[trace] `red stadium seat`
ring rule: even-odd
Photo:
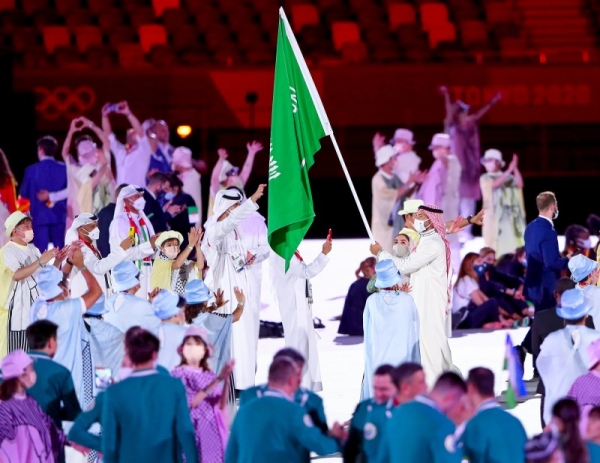
[[[102,32],[98,26],[88,25],[78,26],[75,30],[75,35],[77,48],[80,53],[85,53],[90,47],[95,46],[102,46]]]
[[[169,33],[173,33],[177,30],[188,25],[190,16],[186,10],[169,8],[164,10],[162,14],[163,23],[165,27]]]
[[[470,20],[468,21],[464,21],[460,23],[460,32],[463,46],[468,48],[473,46],[484,45],[488,43],[488,33],[487,26],[482,21],[474,20]]]
[[[65,19],[65,24],[70,30],[74,30],[76,27],[84,25],[91,25],[93,22],[93,18],[92,14],[89,10],[81,9],[77,9],[69,12]]]
[[[105,46],[94,46],[89,48],[86,54],[86,60],[89,65],[93,68],[108,68],[112,67],[114,63],[113,52],[109,47]]]
[[[109,32],[123,26],[123,13],[119,9],[115,8],[110,8],[101,12],[98,17],[98,23],[101,29],[105,32]]]
[[[140,7],[136,8],[132,8],[130,12],[130,23],[133,28],[136,29],[143,25],[153,23],[155,20],[154,12],[151,8],[147,7]]]
[[[180,9],[180,0],[152,0],[152,5],[155,13],[157,17],[162,17],[164,10],[169,9]]]
[[[353,22],[347,21],[340,21],[332,23],[332,35],[334,47],[335,50],[340,51],[345,43],[353,43],[360,42],[360,32],[357,24]]]
[[[123,43],[118,46],[118,50],[119,62],[122,67],[127,68],[147,68],[151,65],[145,60],[145,56],[144,52],[139,44],[133,43]]]
[[[36,48],[38,45],[38,36],[34,28],[30,27],[22,27],[14,30],[12,34],[12,49],[18,53],[22,53],[29,49]]]
[[[70,46],[70,37],[69,32],[67,28],[63,26],[48,26],[43,28],[42,33],[44,42],[44,46],[48,54],[53,54],[57,47],[66,46]]]
[[[449,21],[448,9],[445,4],[436,2],[434,3],[424,3],[419,6],[422,25],[424,30],[429,30],[441,24],[447,24]]]
[[[513,13],[511,4],[507,2],[503,1],[494,1],[490,2],[485,3],[486,16],[489,24],[504,24],[511,23],[513,19]]]
[[[122,26],[115,29],[108,34],[108,42],[113,48],[117,49],[120,44],[127,43],[137,43],[137,34],[133,30],[126,26]]]
[[[342,45],[342,58],[345,63],[358,63],[363,62],[367,60],[367,49],[364,43],[360,42],[347,42]]]
[[[114,0],[87,0],[88,9],[97,15],[105,10],[110,9],[114,7]]]
[[[430,48],[435,49],[440,42],[452,42],[456,41],[456,30],[455,26],[451,23],[446,23],[444,24],[440,24],[436,26],[431,28],[428,32],[429,36],[429,42]]]
[[[14,10],[15,8],[15,0],[0,0],[0,11],[10,10]]]
[[[400,25],[411,24],[416,24],[416,14],[413,6],[407,3],[396,3],[389,5],[388,10],[390,30],[396,30]]]
[[[314,5],[308,4],[299,4],[297,5],[293,5],[291,10],[292,18],[292,26],[295,33],[301,31],[304,26],[309,25],[317,25],[319,22],[319,15],[317,9]]]
[[[167,33],[165,27],[159,24],[147,24],[139,27],[138,32],[141,47],[144,53],[149,53],[152,47],[156,45],[166,45],[168,41]]]
[[[150,62],[155,66],[160,68],[164,68],[171,67],[177,63],[177,55],[169,45],[156,45],[152,47],[149,56]]]

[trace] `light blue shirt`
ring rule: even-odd
[[[184,326],[172,323],[164,323],[160,326],[158,335],[160,342],[160,349],[158,354],[157,363],[165,368],[170,372],[181,363],[181,358],[177,351],[178,347],[182,344],[187,328]]]
[[[155,315],[151,304],[147,301],[134,295],[126,293],[118,293],[111,296],[107,299],[105,307],[110,311],[102,316],[104,320],[117,328],[124,333],[131,327],[140,326],[158,336],[158,330],[161,324],[161,320]]]

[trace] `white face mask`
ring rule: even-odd
[[[90,232],[87,233],[88,237],[93,240],[98,240],[100,236],[100,232],[99,228],[95,228]]]
[[[393,249],[393,255],[397,257],[402,258],[408,256],[409,252],[409,247],[404,245],[398,244],[394,244]]]
[[[19,231],[21,239],[26,243],[30,243],[33,239],[34,238],[34,234],[33,230],[26,230],[24,231]]]
[[[168,258],[172,259],[176,259],[179,253],[179,248],[175,246],[169,246],[164,248],[164,253]]]
[[[589,238],[585,240],[577,239],[576,242],[578,246],[579,247],[583,249],[591,249],[592,247],[591,239]]]
[[[425,226],[425,222],[429,221],[427,220],[421,220],[415,219],[413,223],[414,228],[418,233],[422,233],[425,232],[427,227]]]
[[[559,216],[559,211],[560,210],[556,209],[553,216],[553,220],[556,220]]]
[[[188,363],[193,363],[195,364],[199,362],[204,358],[206,351],[204,344],[193,345],[188,344],[184,345],[181,353]]]
[[[142,197],[140,197],[133,202],[133,207],[139,211],[143,211],[144,208],[146,203],[145,199]]]

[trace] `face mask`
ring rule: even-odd
[[[99,228],[95,228],[90,232],[87,233],[87,235],[90,239],[94,240],[98,240],[100,236],[100,232]]]
[[[133,202],[133,207],[135,208],[139,211],[143,211],[144,208],[146,203],[145,199],[142,197],[140,197]]]
[[[206,352],[204,344],[194,345],[188,345],[183,345],[182,354],[188,363],[197,363],[201,361],[204,357]]]
[[[404,245],[399,244],[395,244],[393,247],[393,252],[394,256],[401,258],[408,256],[409,252],[409,247]]]
[[[560,210],[556,209],[553,216],[553,220],[556,220],[559,216],[559,211]]]
[[[475,265],[474,268],[475,272],[479,275],[483,275],[485,272],[487,265],[486,263],[479,265]]]
[[[591,242],[591,238],[590,240],[589,238],[585,240],[577,239],[576,242],[578,246],[579,247],[583,249],[591,249],[592,245]]]
[[[34,233],[33,230],[26,230],[24,231],[19,231],[20,234],[22,234],[21,238],[24,242],[28,243],[32,241],[34,237]]]
[[[179,253],[179,249],[177,247],[173,246],[169,246],[164,248],[164,251],[163,251],[166,256],[171,259],[176,259]]]
[[[169,192],[164,194],[164,198],[167,202],[168,201],[172,200],[175,196],[175,194],[171,192]]]
[[[425,222],[428,220],[420,220],[416,219],[413,221],[413,225],[415,229],[418,233],[422,233],[426,231],[426,229]]]

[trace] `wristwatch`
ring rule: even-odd
[[[245,306],[245,301],[240,302],[238,301],[237,305],[243,307]]]
[[[467,222],[470,224],[472,224],[472,220],[473,216],[471,215],[470,214],[467,218]]]

